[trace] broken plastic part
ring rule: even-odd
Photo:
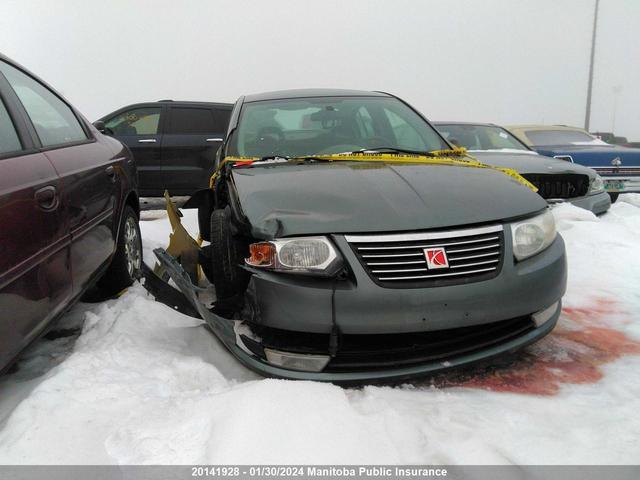
[[[174,258],[178,259],[183,268],[196,285],[202,276],[199,264],[199,255],[200,245],[187,231],[182,224],[180,218],[182,214],[172,202],[168,192],[165,189],[164,196],[166,203],[166,208],[172,231],[169,237],[169,244],[165,251]],[[168,280],[168,276],[161,263],[155,263],[154,272],[156,275],[164,280]]]

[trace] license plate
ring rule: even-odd
[[[605,190],[610,191],[619,191],[624,190],[624,183],[619,181],[606,181],[605,184]]]

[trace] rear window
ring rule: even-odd
[[[19,151],[23,148],[22,147],[13,123],[2,100],[0,100],[0,154],[4,154]]]
[[[221,115],[219,111],[215,111],[207,108],[171,108],[171,119],[168,131],[169,134],[181,134],[185,135],[192,134],[203,134],[219,133],[224,131],[228,122],[228,116]]]
[[[567,130],[532,130],[524,132],[534,146],[560,145],[567,145],[585,143],[593,143],[596,138],[583,131]]]

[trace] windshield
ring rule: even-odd
[[[464,147],[469,150],[516,150],[529,152],[530,150],[512,135],[501,127],[486,125],[447,124],[436,125],[437,130],[451,143]]]
[[[525,132],[526,135],[535,146],[564,145],[606,145],[606,143],[596,138],[584,131],[574,130],[530,130]]]
[[[414,111],[394,97],[321,97],[252,102],[243,105],[237,129],[231,138],[227,150],[227,155],[246,157],[289,156],[308,156],[349,152],[365,149],[394,148],[424,152],[449,148],[433,129]]]

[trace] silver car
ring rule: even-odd
[[[514,169],[538,188],[538,193],[549,203],[569,202],[577,206],[591,211],[598,216],[610,209],[611,201],[605,190],[603,181],[595,170],[563,160],[543,156],[532,150],[504,128],[493,124],[453,122],[435,122],[434,126],[449,142],[464,147],[481,162],[496,166]]]

